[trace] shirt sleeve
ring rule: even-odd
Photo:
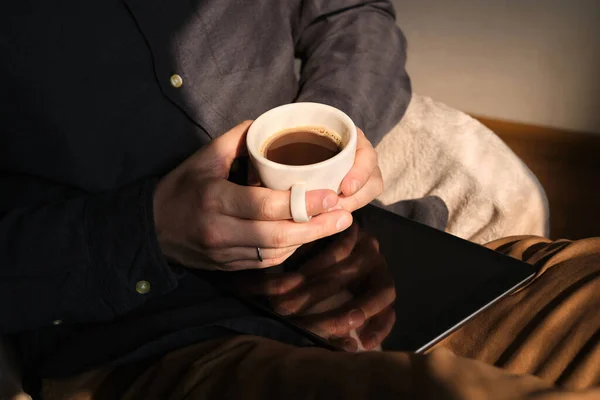
[[[59,324],[108,321],[137,307],[151,298],[173,290],[177,285],[177,278],[163,258],[155,235],[152,204],[155,181],[149,179],[114,191],[90,195],[66,195],[60,190],[54,189],[43,191],[44,186],[37,183],[29,186],[39,192],[40,198],[48,197],[47,202],[24,208],[6,209],[7,203],[20,203],[19,196],[31,197],[27,187],[28,178],[4,176],[0,180],[3,185],[2,213],[0,219],[0,323],[0,333],[14,333]],[[60,192],[60,196],[48,195],[51,191]]]
[[[373,1],[345,0],[307,0],[299,3],[298,17],[293,26],[296,55],[302,62],[299,94],[296,101],[312,101],[332,105],[346,112],[365,133],[375,145],[404,115],[411,97],[411,83],[405,69],[406,57],[406,40],[395,21],[395,11],[390,0]]]

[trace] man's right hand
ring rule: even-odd
[[[162,179],[157,185],[154,196],[154,211],[155,227],[160,247],[166,258],[192,268],[229,271],[270,267],[281,263],[294,253],[299,246],[342,231],[352,225],[352,214],[341,209],[328,211],[338,204],[338,195],[326,189],[306,193],[307,215],[316,216],[306,223],[296,223],[291,220],[289,191],[277,191],[259,187],[235,185],[227,180],[231,165],[234,159],[245,152],[245,135],[252,121],[247,121],[237,126],[194,154]],[[256,247],[261,247],[263,262],[258,260]]]

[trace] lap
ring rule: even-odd
[[[537,273],[534,279],[526,286],[512,295],[506,297],[439,344],[462,356],[479,360],[495,365],[513,373],[536,375],[561,386],[576,389],[600,383],[600,282],[600,238],[587,239],[573,242],[565,240],[552,242],[547,239],[532,237],[515,237],[498,240],[486,246],[530,263],[536,267]]]
[[[538,271],[533,281],[514,294],[506,297],[439,344],[462,356],[480,360],[514,373],[533,374],[565,387],[580,388],[600,383],[600,282],[600,238],[582,240],[574,242],[564,240],[552,242],[546,239],[531,237],[517,237],[503,239],[490,243],[488,247],[533,264]]]
[[[538,270],[536,278],[525,287],[504,299],[443,341],[430,353],[423,355],[387,352],[337,353],[317,348],[298,348],[262,338],[249,336],[233,336],[197,344],[168,354],[159,360],[114,368],[108,366],[69,379],[44,382],[44,399],[196,399],[229,398],[259,399],[378,398],[524,398],[533,394],[571,398],[591,398],[600,394],[592,391],[579,393],[553,392],[554,388],[583,389],[600,384],[600,347],[598,334],[600,327],[600,298],[600,239],[552,242],[538,238],[507,238],[487,246],[532,263]]]

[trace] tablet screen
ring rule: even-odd
[[[394,279],[397,297],[395,302],[396,322],[392,331],[382,345],[385,350],[422,351],[443,337],[475,314],[533,277],[534,271],[530,265],[443,232],[438,231],[374,207],[368,207],[357,214],[356,218],[361,226],[378,239],[381,251],[386,259]]]
[[[378,251],[386,261],[387,272],[393,283],[396,296],[393,306],[395,313],[395,323],[391,331],[381,345],[384,350],[410,351],[419,352],[428,348],[467,320],[528,280],[535,274],[530,265],[448,234],[409,220],[373,206],[368,206],[355,213],[355,218],[361,237],[375,237],[379,245]],[[347,291],[354,296],[359,296],[379,288],[370,288],[368,283],[346,282],[342,274],[337,281],[326,281],[332,270],[330,259],[338,256],[326,253],[343,237],[332,237],[301,249],[282,266],[260,271],[249,271],[236,275],[240,284],[231,285],[237,294],[250,301],[264,312],[282,320],[308,335],[321,333],[301,322],[307,320],[302,314],[313,314],[317,311],[311,309],[321,293],[333,290]],[[272,312],[272,305],[277,304],[276,309],[281,310],[281,297],[276,293],[264,294],[278,277],[288,277],[299,271],[304,273],[309,269],[316,299],[308,292],[296,298],[296,306],[299,300],[303,307],[297,315],[286,312],[282,315]],[[321,339],[320,344],[327,345],[328,341]],[[343,263],[332,268],[345,268]],[[360,246],[356,246],[356,251],[360,252]]]

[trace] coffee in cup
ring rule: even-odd
[[[271,109],[256,119],[249,129],[246,140],[249,155],[263,186],[276,190],[290,190],[291,214],[295,222],[306,222],[310,220],[306,210],[306,191],[328,189],[340,193],[342,181],[354,163],[357,141],[356,127],[350,117],[340,110],[327,105],[316,103],[293,103]]]
[[[341,137],[337,133],[330,131],[326,128],[322,127],[307,126],[280,131],[264,142],[261,152],[268,160],[281,164],[299,166],[319,163],[331,158],[338,154],[341,150]]]

